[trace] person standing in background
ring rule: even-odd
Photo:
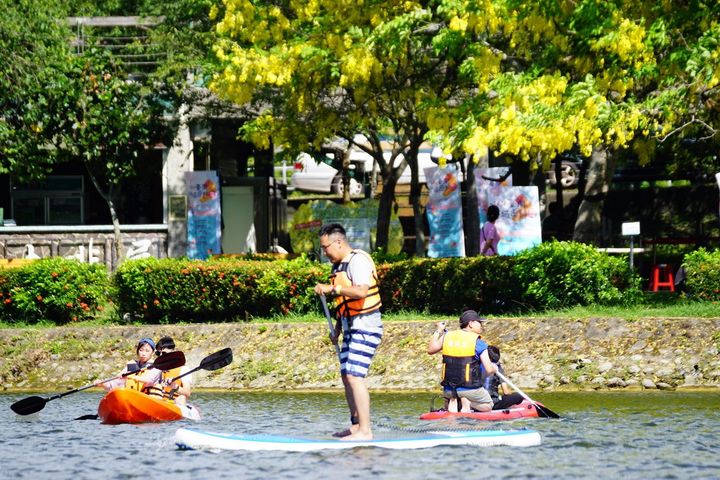
[[[490,205],[487,210],[487,220],[483,225],[480,232],[480,254],[486,256],[493,256],[498,254],[497,246],[500,239],[497,229],[494,222],[499,218],[499,208],[495,205]]]

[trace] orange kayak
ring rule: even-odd
[[[171,401],[154,396],[150,396],[136,390],[123,388],[117,388],[108,393],[101,399],[98,409],[98,414],[103,424],[111,424],[161,422],[179,420],[186,418],[199,421],[199,412],[196,408],[189,405],[178,405]]]

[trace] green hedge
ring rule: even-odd
[[[456,314],[464,308],[473,308],[489,313],[506,312],[519,309],[520,305],[517,301],[521,295],[520,286],[513,274],[514,257],[470,257],[466,258],[432,259],[413,259],[378,266],[384,310],[389,312],[405,310],[413,310],[439,313]]]
[[[0,318],[7,323],[14,323],[18,322],[35,323],[46,320],[61,324],[93,318],[103,309],[108,300],[109,279],[104,265],[82,263],[75,260],[70,260],[59,257],[53,257],[35,261],[23,267],[4,269],[0,269]]]
[[[222,258],[203,262],[184,259],[148,259],[125,261],[114,275],[110,284],[104,267],[60,258],[42,259],[22,267],[0,270],[0,319],[7,323],[22,321],[30,323],[48,319],[59,324],[93,318],[112,297],[119,315],[128,314],[147,323],[183,321],[224,321],[238,318],[265,317],[290,313],[302,314],[321,311],[312,287],[318,282],[327,282],[330,266],[312,261],[305,257],[285,261],[260,256],[244,258]],[[464,308],[473,308],[485,313],[501,313],[594,304],[619,305],[632,303],[641,297],[640,278],[631,271],[625,259],[609,256],[588,245],[570,242],[548,242],[513,257],[482,257],[439,259],[407,259],[390,263],[377,263],[385,312],[408,310],[455,315]],[[700,250],[685,256],[688,295],[716,301],[720,298],[720,252]]]
[[[328,267],[302,258],[286,261],[268,261],[225,259],[205,261],[191,261],[184,259],[156,259],[152,258],[124,262],[116,272],[113,279],[116,290],[116,300],[119,312],[129,314],[150,322],[170,322],[176,320],[209,321],[219,321],[237,317],[269,316],[291,312],[304,313],[312,310],[317,303],[312,289],[319,280],[328,276]]]
[[[521,252],[517,257],[514,271],[518,282],[524,290],[523,301],[536,308],[544,309],[569,307],[575,305],[604,304],[630,304],[641,298],[640,277],[632,273],[625,259],[611,256],[598,251],[592,246],[574,242],[553,242],[540,243],[537,247]]]
[[[720,250],[710,251],[702,248],[694,252],[687,254],[684,258],[683,266],[686,268],[686,291],[689,296],[704,300],[709,300],[716,301],[720,300]]]

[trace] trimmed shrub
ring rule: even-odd
[[[309,261],[305,256],[289,261],[246,260],[242,259],[224,258],[206,261],[193,261],[185,259],[157,259],[151,258],[124,262],[113,276],[119,313],[128,313],[149,322],[168,322],[177,320],[220,321],[238,317],[267,316],[292,312],[305,313],[314,309],[316,302],[312,287],[322,279],[327,279],[328,267]]]
[[[703,300],[709,300],[716,301],[720,300],[720,250],[708,251],[703,248],[701,248],[696,251],[688,254],[684,257],[683,265],[686,271],[686,290],[688,295],[696,297]]]
[[[496,313],[516,310],[519,304],[514,299],[520,298],[522,291],[513,274],[514,257],[470,257],[468,258],[412,259],[391,264],[385,264],[378,267],[381,287],[381,294],[385,311],[417,310],[435,313],[458,314],[464,308],[472,308],[485,313]]]
[[[632,272],[627,262],[622,258],[613,257],[598,251],[592,246],[574,242],[554,242],[541,244],[518,255],[515,270],[518,280],[525,289],[524,301],[537,308],[561,308],[575,305],[604,304],[628,304],[636,301],[641,297],[640,278]]]
[[[64,324],[75,321],[92,319],[103,309],[108,297],[109,278],[104,265],[90,264],[58,257],[52,257],[38,260],[18,268],[0,270],[0,314],[3,320],[10,323],[21,321],[32,323],[48,320],[58,324]]]

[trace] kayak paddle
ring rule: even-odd
[[[534,401],[518,387],[512,382],[504,375],[498,371],[494,373],[504,382],[511,386],[515,390],[526,400],[534,405],[538,411],[540,417],[560,419],[559,415],[548,408]]]
[[[29,415],[41,411],[47,402],[75,393],[88,389],[101,384],[146,370],[153,367],[162,370],[168,370],[185,365],[185,357],[183,352],[178,351],[166,354],[159,357],[155,360],[153,365],[134,372],[129,372],[78,388],[46,398],[38,396],[31,396],[14,403],[10,407],[17,415]]]
[[[323,307],[324,313],[328,323],[329,332],[331,336],[334,336],[335,331],[331,316],[328,308],[326,299],[325,294],[320,294],[320,299]],[[333,344],[337,354],[340,358],[340,352],[339,347],[336,340]]]
[[[225,348],[202,359],[199,366],[171,379],[168,383],[172,383],[181,378],[200,369],[211,371],[217,370],[230,364],[233,360],[233,354],[231,348]]]

